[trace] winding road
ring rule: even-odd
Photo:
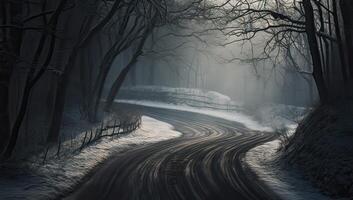
[[[106,163],[86,182],[65,199],[90,200],[144,199],[164,199],[211,199],[264,200],[269,199],[274,200],[279,198],[260,181],[256,177],[242,162],[245,152],[258,145],[274,139],[274,135],[270,133],[255,132],[246,128],[242,124],[204,115],[193,113],[171,110],[134,106],[143,114],[171,124],[179,131],[183,133],[182,137],[153,144],[140,146],[114,157]]]

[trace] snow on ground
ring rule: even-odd
[[[278,156],[281,143],[280,139],[275,140],[256,147],[247,152],[244,159],[245,163],[276,193],[284,200],[329,200],[330,198],[324,195],[307,180],[303,176],[300,172],[288,166],[283,166],[279,164]],[[264,105],[258,109],[255,115],[255,119],[259,120],[263,123],[271,127],[276,131],[286,131],[288,137],[291,137],[294,133],[298,125],[299,121],[301,121],[312,108],[297,107],[295,106],[276,104],[278,105],[270,104],[268,105]]]
[[[244,114],[240,112],[232,111],[226,111],[214,109],[204,108],[196,108],[191,106],[185,105],[179,105],[171,104],[160,102],[147,101],[141,100],[124,100],[120,99],[115,101],[115,102],[120,103],[124,103],[140,105],[151,107],[161,108],[168,109],[176,110],[185,111],[203,114],[220,118],[241,123],[248,128],[253,130],[264,131],[272,131],[272,127],[265,126],[256,121],[249,116]]]
[[[256,109],[256,111],[250,113],[254,113],[254,116],[255,120],[262,122],[261,123],[271,127],[276,130],[284,128],[287,129],[295,130],[297,126],[299,121],[301,121],[306,114],[311,110],[311,108],[294,106],[281,104],[265,104],[267,105],[262,105]]]
[[[16,170],[9,168],[8,172],[2,171],[5,176],[0,177],[0,199],[50,199],[72,189],[86,175],[95,167],[114,154],[121,153],[142,144],[156,142],[182,136],[179,132],[172,130],[174,126],[143,115],[141,128],[133,133],[115,138],[104,138],[95,144],[83,149],[80,153],[58,159],[48,159],[45,164],[31,164],[30,166],[20,167]],[[269,105],[258,108],[253,112],[246,112],[242,104],[234,102],[228,97],[219,93],[211,91],[203,91],[195,89],[159,87],[132,88],[132,94],[138,94],[144,90],[142,97],[134,96],[140,98],[133,100],[117,100],[117,102],[126,103],[199,113],[242,123],[250,129],[261,131],[273,131],[282,127],[289,128],[293,131],[296,127],[296,120],[303,116],[304,108],[281,105]],[[248,151],[245,160],[249,166],[284,199],[319,199],[325,200],[325,198],[311,188],[309,183],[301,180],[296,173],[282,170],[275,163],[277,149],[280,141],[276,140]],[[64,121],[63,135],[70,136],[80,133],[88,126],[85,122],[77,123],[78,115],[69,113],[68,120]],[[166,102],[154,102],[161,94]],[[145,96],[149,100],[142,100]],[[248,113],[254,113],[251,117]],[[158,95],[152,94],[157,91]],[[107,120],[112,117],[106,116]]]
[[[136,86],[132,87],[127,87],[122,89],[122,91],[130,91],[134,93],[138,93],[141,97],[141,94],[145,92],[157,94],[158,93],[163,93],[167,94],[171,96],[181,96],[185,97],[189,99],[202,100],[206,99],[210,102],[215,102],[225,104],[232,104],[236,103],[232,101],[231,98],[218,92],[214,91],[205,91],[200,89],[192,88],[179,88],[160,86]]]
[[[123,88],[119,95],[119,99],[117,102],[136,104],[147,106],[179,110],[187,111],[205,114],[225,119],[242,123],[247,127],[254,130],[265,131],[272,131],[284,128],[291,128],[296,127],[297,123],[305,114],[308,109],[304,107],[300,107],[280,104],[266,104],[258,106],[245,106],[243,103],[234,101],[229,97],[218,92],[191,88],[176,88],[160,86],[136,86]]]
[[[166,140],[181,136],[180,132],[175,131],[173,126],[167,123],[159,121],[151,117],[143,116],[141,128],[134,132],[117,138],[105,138],[95,144],[83,149],[80,153],[67,158],[49,160],[44,165],[40,164],[33,164],[25,168],[21,167],[17,170],[9,169],[9,172],[4,172],[6,177],[0,177],[0,199],[48,199],[52,199],[66,191],[70,191],[88,172],[101,163],[109,157],[133,148],[138,145]]]
[[[136,86],[132,87],[128,87],[122,88],[119,94],[119,99],[140,100],[154,101],[181,105],[179,104],[188,105],[193,107],[210,108],[216,108],[220,110],[241,110],[243,107],[241,103],[237,102],[231,100],[231,98],[215,91],[208,91],[200,89],[188,88],[177,88],[158,86]]]
[[[307,181],[296,171],[287,167],[284,169],[278,166],[278,163],[276,163],[278,154],[278,149],[280,145],[280,140],[275,140],[270,142],[269,142],[252,149],[246,153],[245,159],[244,159],[246,163],[259,177],[262,180],[276,193],[284,200],[328,200],[331,199],[321,194],[318,189],[314,188],[313,187],[310,182]]]

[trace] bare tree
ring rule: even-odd
[[[240,41],[249,40],[254,40],[259,35],[265,36],[267,39],[264,44],[264,58],[278,59],[286,52],[288,41],[295,43],[297,38],[301,35],[305,35],[307,39],[313,67],[311,72],[316,84],[319,94],[322,103],[326,103],[336,98],[344,98],[351,93],[350,84],[352,77],[349,72],[350,65],[345,64],[347,59],[346,51],[342,46],[344,38],[352,36],[346,35],[341,38],[340,23],[340,16],[344,17],[344,13],[337,10],[336,5],[336,1],[332,0],[325,1],[321,0],[304,0],[300,2],[296,1],[270,0],[263,1],[257,0],[240,0],[238,1],[224,1],[220,8],[212,12],[204,17],[211,20],[220,31],[232,39],[227,44]],[[335,77],[335,83],[328,84],[328,77],[334,74],[341,74],[341,77]],[[335,48],[340,51],[340,59],[335,59]],[[334,67],[337,63],[335,61],[339,63],[340,68]]]
[[[0,30],[0,96],[0,153],[5,149],[8,140],[10,136],[11,126],[9,114],[9,93],[10,79],[13,71],[14,65],[20,54],[21,39],[23,32],[22,26],[22,22],[18,19],[22,14],[22,4],[18,2],[10,1],[1,1],[0,4],[1,15],[0,18],[1,23]]]

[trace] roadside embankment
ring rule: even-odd
[[[340,102],[339,104],[322,106],[317,108],[300,123],[294,135],[282,151],[281,161],[286,164],[293,166],[301,171],[314,185],[322,190],[326,194],[331,196],[331,198],[353,198],[353,109],[352,102]]]

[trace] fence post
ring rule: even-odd
[[[70,148],[73,148],[73,135],[71,131],[70,136]]]
[[[56,154],[58,158],[60,158],[60,154],[61,144],[61,137],[59,137],[59,139],[58,144],[59,142],[58,147],[57,154]]]
[[[112,133],[111,135],[113,136],[114,134],[116,124],[116,120],[115,118],[114,123]]]
[[[90,129],[90,136],[88,142],[89,144],[91,142],[92,136],[93,132],[92,134],[92,129]]]
[[[119,136],[120,131],[121,127],[121,124],[119,122],[117,134]]]
[[[98,133],[99,128],[97,128],[96,127],[95,132],[94,140],[97,140],[99,137],[99,131]]]
[[[80,148],[81,151],[84,146],[87,135],[87,131],[85,131],[85,134],[84,139]]]
[[[101,124],[100,132],[99,136],[102,136],[103,132],[104,125],[104,121],[102,121]]]
[[[47,156],[47,154],[49,150],[49,146],[47,144],[47,146],[44,157],[42,163],[43,164],[44,164]]]

